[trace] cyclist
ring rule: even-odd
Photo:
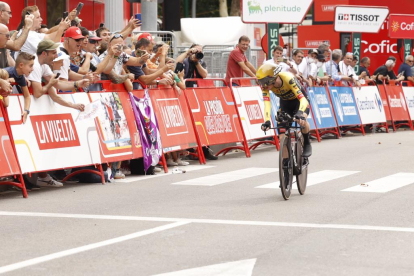
[[[270,91],[280,98],[280,107],[278,114],[282,111],[294,117],[297,122],[303,127],[302,132],[304,139],[303,157],[311,157],[312,151],[309,134],[310,126],[307,120],[307,117],[309,113],[309,100],[307,94],[293,74],[286,72],[281,72],[282,68],[281,66],[269,64],[264,64],[259,67],[256,73],[259,82],[263,89],[263,96],[265,107],[265,123],[260,127],[264,131],[268,130],[271,126],[270,121],[271,112]],[[280,134],[280,140],[283,140],[284,134]]]

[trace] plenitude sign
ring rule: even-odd
[[[389,25],[390,23],[389,31],[389,37],[391,38],[402,39],[412,39],[414,36],[414,15],[413,15],[412,15],[390,14],[389,19]]]
[[[295,23],[297,24],[302,22],[308,10],[313,2],[313,0],[277,0],[279,1],[271,0],[241,0],[242,16],[242,21],[245,23]]]
[[[356,6],[336,6],[335,11],[334,31],[339,32],[347,32],[370,33],[378,33],[384,21],[387,17],[389,12],[388,7],[378,7]]]

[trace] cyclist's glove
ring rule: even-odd
[[[306,120],[305,119],[304,115],[303,117],[304,112],[300,110],[298,111],[297,112],[294,116],[296,119]]]
[[[261,129],[264,131],[268,130],[271,126],[270,121],[267,121],[261,125]]]

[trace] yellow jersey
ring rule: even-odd
[[[305,96],[302,92],[298,83],[295,77],[292,73],[286,72],[279,72],[278,76],[283,84],[279,87],[273,87],[271,90],[274,94],[282,100],[288,101],[293,100],[298,100],[300,103],[299,110],[305,111],[309,104]],[[270,121],[271,115],[271,109],[270,94],[269,90],[263,90],[263,96],[265,107],[265,121]]]

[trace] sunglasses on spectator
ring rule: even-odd
[[[414,60],[406,60],[409,62],[414,62]]]
[[[84,40],[84,38],[75,39],[71,38],[77,42],[80,42]]]
[[[110,40],[110,42],[115,39],[122,38],[124,37],[120,34],[115,34]]]
[[[0,34],[5,35],[8,40],[10,37],[10,33],[0,33]]]
[[[96,44],[99,42],[96,40],[88,40],[90,44]]]

